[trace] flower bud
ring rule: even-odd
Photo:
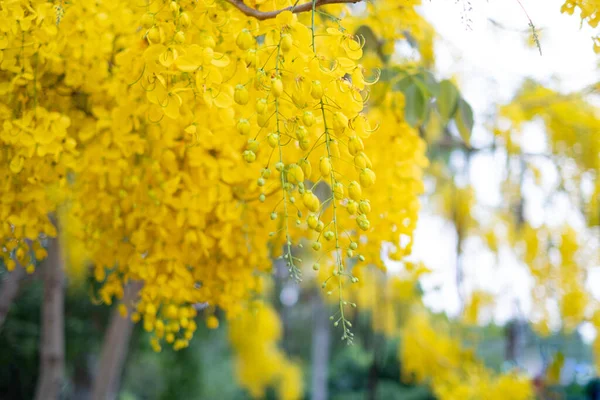
[[[269,133],[271,134],[267,135],[267,141],[270,147],[274,148],[278,146],[279,142],[279,135],[276,133]]]
[[[304,173],[301,167],[296,164],[291,164],[288,166],[287,173],[287,181],[293,184],[296,184],[300,182],[304,181]]]
[[[310,178],[312,172],[312,168],[310,162],[306,159],[300,159],[298,163],[299,165],[302,169],[304,171],[305,177]]]
[[[315,124],[315,118],[312,112],[308,111],[305,111],[303,114],[302,120],[304,124],[305,125],[309,127]]]
[[[152,27],[154,24],[154,15],[151,13],[147,13],[142,17],[142,21],[141,22],[143,27],[147,28],[147,29]]]
[[[320,81],[317,80],[312,82],[311,87],[311,95],[314,99],[318,100],[322,98],[323,96],[323,88]]]
[[[243,157],[246,162],[249,163],[253,163],[256,159],[256,155],[253,151],[249,150],[245,150],[243,153]]]
[[[244,85],[239,84],[235,87],[234,96],[234,101],[238,104],[242,105],[246,105],[248,103],[249,99],[249,95],[248,91]]]
[[[327,177],[331,172],[331,168],[332,170],[330,159],[327,157],[321,157],[319,167],[320,172],[323,177]]]
[[[307,219],[307,224],[310,229],[315,229],[317,226],[318,222],[319,222],[317,217],[314,215],[309,215],[309,217]],[[314,249],[314,245],[313,243],[313,247]]]
[[[359,201],[362,196],[362,189],[359,183],[355,181],[353,181],[349,184],[348,189],[349,197],[353,200],[355,201]]]
[[[174,39],[174,41],[179,44],[181,44],[185,42],[185,35],[183,31],[179,31],[175,34]]]
[[[185,12],[183,12],[182,14],[181,12],[180,18],[179,20],[182,27],[185,28],[189,27],[190,23],[191,23],[189,14]]]
[[[280,78],[273,78],[271,82],[271,88],[273,96],[276,98],[280,97],[283,92],[283,84]]]
[[[320,202],[317,196],[311,191],[307,190],[302,196],[302,201],[306,208],[313,212],[317,212],[320,206]]]
[[[256,103],[256,110],[258,114],[264,114],[267,110],[268,107],[267,100],[263,98],[259,99],[258,99]]]
[[[356,220],[357,224],[361,230],[365,231],[369,229],[370,227],[370,223],[365,214],[362,214],[358,216]]]
[[[243,29],[238,35],[236,39],[236,45],[242,50],[246,50],[253,46],[254,42],[254,38],[251,33],[248,29]]]
[[[251,127],[249,121],[246,119],[240,119],[239,122],[238,120],[237,129],[239,133],[244,135],[248,135],[250,132]]]
[[[364,145],[362,141],[358,136],[354,135],[349,138],[348,147],[349,153],[354,156],[355,155],[360,152],[364,150]]]
[[[350,215],[353,215],[357,213],[358,209],[358,205],[356,201],[351,200],[347,202],[346,208],[347,210]]]
[[[375,173],[370,169],[366,168],[361,171],[359,178],[361,186],[362,186],[367,188],[371,186],[375,183],[376,177]]]
[[[292,36],[288,34],[285,34],[281,36],[280,46],[282,51],[286,54],[292,48],[293,44],[293,40]]]

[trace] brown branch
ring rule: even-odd
[[[260,11],[249,6],[244,3],[243,0],[225,0],[234,6],[247,16],[260,20],[265,20],[274,18],[279,14],[285,11],[290,11],[293,13],[299,13],[311,11],[314,3],[311,1],[298,5],[288,7],[283,9],[271,11]],[[331,4],[344,4],[361,2],[363,0],[316,0],[315,7],[319,7]]]

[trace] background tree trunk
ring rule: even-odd
[[[116,398],[120,387],[120,381],[124,364],[128,350],[128,346],[132,332],[133,327],[133,323],[130,318],[123,318],[116,306],[113,311],[107,332],[103,342],[99,365],[96,374],[92,390],[92,400],[111,400]],[[141,282],[134,282],[129,284],[125,291],[123,302],[127,307],[130,313],[133,308],[133,304],[142,285]]]
[[[22,282],[27,275],[25,269],[18,266],[14,271],[7,273],[0,287],[0,329],[1,329],[12,304],[17,296]]]
[[[40,375],[36,390],[36,400],[50,400],[59,399],[64,379],[64,277],[63,262],[58,239],[54,238],[49,240],[48,257],[42,266],[43,290],[43,296],[40,347]]]
[[[313,331],[312,329],[312,380],[311,384],[312,388],[312,400],[326,400],[328,397],[328,368],[330,348],[330,322],[327,314],[327,310],[318,292],[314,293],[312,297]]]

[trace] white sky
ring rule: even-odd
[[[472,0],[473,9],[468,13],[470,28],[462,22],[462,0],[423,0],[422,12],[440,34],[436,47],[436,67],[440,78],[457,77],[463,94],[476,111],[476,124],[473,140],[474,146],[485,145],[489,137],[482,123],[494,110],[494,104],[508,103],[525,78],[533,78],[550,87],[565,91],[577,90],[599,80],[597,56],[593,53],[591,37],[594,32],[586,26],[581,28],[578,17],[559,13],[562,0],[522,0],[523,5],[539,31],[543,56],[534,48],[528,46],[528,19],[516,0]],[[467,242],[463,267],[465,271],[465,287],[468,291],[474,288],[485,289],[500,295],[494,312],[496,321],[501,324],[515,314],[517,299],[521,310],[527,313],[531,305],[529,298],[531,281],[524,269],[509,251],[501,251],[498,260],[477,241]],[[455,282],[455,235],[453,227],[437,217],[432,217],[425,209],[417,230],[414,252],[416,258],[422,260],[435,272],[422,282],[426,291],[425,302],[435,311],[444,311],[451,315],[458,314],[459,304]],[[472,161],[470,178],[482,203],[492,205],[500,201],[499,184],[504,166],[502,161],[489,156],[476,156]],[[540,132],[532,129],[524,146],[528,152],[543,152],[544,144]],[[539,223],[551,220],[559,224],[557,217],[565,208],[559,207],[560,212],[547,215],[532,207],[528,215]],[[533,198],[542,201],[545,195],[531,188]],[[489,21],[490,17],[506,29],[499,28]]]

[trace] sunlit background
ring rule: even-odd
[[[521,1],[526,13],[516,0],[471,1],[472,8],[467,9],[463,1],[424,1],[421,10],[439,34],[436,44],[436,69],[441,77],[457,79],[465,97],[473,106],[476,118],[472,143],[475,148],[490,146],[492,134],[488,128],[495,114],[497,105],[508,103],[525,80],[534,79],[547,87],[567,93],[582,89],[599,78],[597,57],[591,50],[593,30],[576,19],[557,12],[563,2],[559,0]],[[475,289],[481,289],[497,294],[495,304],[483,312],[482,323],[493,321],[501,325],[513,318],[527,318],[531,309],[531,289],[533,284],[525,265],[519,262],[509,248],[501,248],[498,255],[491,253],[479,239],[468,239],[461,261],[465,274],[463,288],[466,294]],[[453,225],[434,215],[425,203],[418,226],[413,257],[423,262],[435,272],[422,279],[425,292],[425,302],[433,310],[456,316],[462,307],[456,284],[456,232]],[[543,204],[549,191],[556,186],[556,175],[541,156],[537,161],[545,176],[544,184],[539,188],[526,181],[524,187],[528,200],[525,212],[528,220],[535,224],[545,223],[557,227],[567,221],[576,228],[581,228],[586,223],[564,197],[544,208]],[[501,202],[500,182],[505,172],[505,157],[483,152],[472,157],[468,177],[474,188],[480,204],[492,209]],[[529,123],[521,144],[523,152],[544,154],[548,149],[540,124]],[[600,300],[600,254],[590,260],[588,289]],[[591,342],[597,334],[591,324],[585,323],[578,329],[587,343]],[[538,32],[541,50],[532,42],[528,16],[532,20]],[[531,374],[539,372],[537,363],[531,367]],[[454,162],[458,165],[464,164],[464,159],[456,158]],[[478,210],[485,215],[486,209]],[[555,320],[555,328],[560,322]]]

